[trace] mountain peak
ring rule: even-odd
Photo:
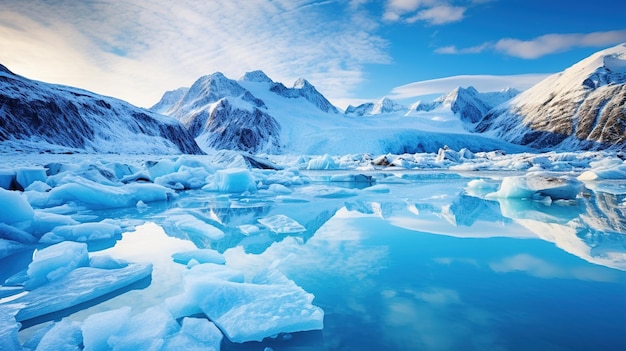
[[[273,83],[273,80],[266,75],[262,70],[254,70],[256,71],[246,72],[245,75],[238,80],[242,81],[250,82],[265,83]]]
[[[8,69],[8,68],[1,64],[0,65],[0,72],[7,73],[11,75],[16,75]]]
[[[313,85],[309,83],[306,79],[302,78],[298,78],[294,83],[293,87],[294,89],[298,89],[313,88]]]

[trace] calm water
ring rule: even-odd
[[[128,305],[140,311],[182,291],[180,274],[186,267],[172,262],[170,254],[196,247],[210,247],[224,253],[228,264],[248,272],[273,265],[315,297],[314,303],[325,311],[325,328],[321,331],[297,333],[258,343],[234,344],[224,341],[222,350],[262,350],[267,347],[277,350],[626,350],[626,207],[624,196],[590,191],[576,201],[551,205],[519,200],[488,201],[466,192],[465,187],[470,178],[453,174],[415,173],[401,175],[373,188],[368,184],[330,183],[322,173],[312,173],[313,183],[291,188],[293,193],[279,196],[262,192],[248,196],[223,195],[198,191],[188,192],[172,203],[151,205],[148,209],[98,212],[96,216],[146,220],[148,224],[124,235],[122,240],[102,247],[93,246],[91,255],[106,254],[136,262],[153,262],[154,270],[151,283],[69,313],[69,318],[80,320],[93,313]],[[257,219],[282,213],[306,226],[307,232],[296,235],[278,235],[262,228],[258,233],[245,236],[237,226],[258,223]],[[191,213],[214,224],[225,232],[225,238],[218,241],[189,235],[178,229],[170,219],[180,213]],[[46,321],[22,330],[20,337],[25,339]],[[605,185],[613,189],[623,187],[622,183]]]

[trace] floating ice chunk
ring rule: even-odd
[[[367,184],[371,185],[374,181],[372,176],[370,176],[362,174],[343,174],[339,175],[333,175],[330,179],[331,182],[339,182],[358,183]]]
[[[146,165],[148,167],[148,171],[151,178],[153,180],[159,177],[175,172],[177,168],[175,164],[172,160],[167,159],[163,159],[157,162],[147,162]]]
[[[15,227],[2,223],[0,223],[0,239],[4,239],[18,242],[28,244],[34,244],[37,240],[33,235],[25,231]]]
[[[168,338],[163,349],[168,350],[204,351],[219,351],[221,347],[221,342],[223,338],[223,334],[213,323],[206,319],[202,318],[193,318],[185,317],[182,321],[182,326],[179,332]]]
[[[232,168],[234,169],[225,169],[216,171],[213,184],[208,187],[205,187],[206,190],[215,190],[223,192],[236,193],[241,193],[247,191],[252,191],[256,190],[256,186],[253,175],[246,169]]]
[[[465,190],[470,195],[480,197],[484,196],[490,193],[494,193],[498,190],[499,186],[498,182],[492,181],[488,181],[484,179],[474,179],[469,181]]]
[[[41,351],[64,350],[71,351],[73,350],[80,351],[83,340],[79,322],[71,321],[67,319],[64,319],[59,322],[55,323],[50,330],[47,331],[40,341],[36,349]]]
[[[17,242],[10,240],[0,238],[0,259],[6,257],[22,250],[26,249],[28,246],[22,243]]]
[[[205,292],[196,288],[208,279],[220,281],[226,281],[240,283],[244,283],[244,276],[243,272],[224,265],[209,263],[205,264],[199,264],[192,267],[184,273],[184,284],[185,293],[171,297],[166,300],[166,305],[171,313],[176,318],[202,313],[198,302],[204,298]]]
[[[322,156],[314,157],[308,162],[307,167],[308,170],[322,170],[337,169],[338,165],[330,155],[326,154]]]
[[[16,315],[17,321],[22,321],[65,309],[99,297],[129,285],[151,275],[152,271],[152,265],[146,264],[130,264],[123,268],[110,270],[90,267],[80,267],[73,270],[61,278],[31,291],[11,301],[4,303],[8,308],[19,309]]]
[[[266,271],[256,276],[249,282],[241,282],[242,273],[232,275],[234,270],[224,266],[206,264],[193,267],[184,278],[185,292],[166,301],[175,316],[181,316],[202,312],[212,320],[232,342],[258,341],[280,333],[322,329],[324,312],[319,308],[312,305],[313,295],[308,293],[277,271]]]
[[[198,189],[207,184],[206,179],[209,174],[204,168],[191,168],[183,165],[177,172],[171,173],[158,177],[153,181],[156,183],[171,188],[179,190],[177,184],[181,184],[183,189]]]
[[[0,212],[0,223],[12,224],[32,220],[34,216],[34,211],[23,194],[17,191],[11,191],[0,188],[0,208],[2,209]]]
[[[15,171],[11,170],[0,170],[0,188],[6,189],[6,190],[10,189],[13,182],[16,176],[16,175]]]
[[[223,255],[216,250],[208,249],[197,249],[197,250],[181,252],[173,254],[172,257],[174,261],[182,264],[186,264],[193,259],[200,263],[208,263],[225,264],[225,259]]]
[[[218,281],[209,279],[198,284],[195,288],[200,288],[207,293],[202,300],[198,301],[203,312],[222,330],[229,340],[236,342],[260,341],[267,337],[282,333],[323,329],[323,310],[311,304],[315,296],[308,293],[277,271],[263,273],[255,278],[251,283],[239,283]]]
[[[87,317],[82,325],[83,342],[85,351],[106,351],[111,349],[111,345],[108,344],[109,337],[118,333],[127,323],[130,318],[130,307],[125,306],[121,308],[94,314]]]
[[[156,306],[150,308],[143,312],[130,318],[128,321],[116,334],[109,337],[108,342],[112,350],[158,350],[162,349],[166,338],[170,335],[175,333],[179,330],[179,326],[170,313],[163,306]]]
[[[257,221],[275,233],[280,234],[293,234],[305,232],[306,228],[296,221],[282,214],[272,216],[259,219]]]
[[[30,167],[26,168],[21,168],[16,170],[16,180],[19,185],[24,189],[25,189],[34,182],[37,181],[45,182],[47,178],[46,171],[44,168],[34,167]]]
[[[55,228],[50,232],[43,235],[39,242],[48,244],[53,243],[57,243],[63,241],[87,242],[99,240],[112,239],[121,236],[122,232],[122,228],[118,225],[100,222],[98,223],[84,223],[73,225],[60,226]]]
[[[35,213],[33,222],[28,230],[36,236],[40,237],[46,233],[50,232],[55,228],[61,226],[67,226],[79,224],[79,222],[74,219],[70,216],[47,212],[44,212],[38,209]]]
[[[626,179],[626,163],[592,163],[593,166],[592,169],[584,172],[577,179],[583,181],[588,181],[604,179]]]
[[[278,194],[290,194],[292,191],[284,185],[275,183],[276,184],[270,184],[269,188],[268,186],[268,191]]]
[[[375,185],[362,189],[363,192],[370,193],[376,193],[380,194],[384,193],[388,193],[390,192],[390,188],[388,185],[382,184],[377,184],[379,185]]]
[[[25,187],[25,191],[48,192],[53,188],[51,186],[44,182],[38,180],[31,183],[26,189]]]
[[[76,268],[88,266],[89,262],[88,252],[86,244],[67,241],[38,250],[34,253],[33,260],[29,265],[27,271],[28,280],[24,286],[28,289],[33,289],[52,281],[57,280]]]
[[[554,200],[567,199],[575,199],[584,187],[582,183],[574,178],[564,176],[562,177],[556,177],[541,173],[534,173],[524,176],[504,177],[498,191],[486,195],[487,198],[525,198],[530,199],[535,198],[548,197]]]
[[[21,348],[18,337],[18,332],[21,326],[14,317],[14,310],[9,308],[4,307],[0,305],[0,345],[3,350],[22,350],[22,346]]]
[[[149,183],[133,183],[125,185],[114,186],[96,183],[92,181],[77,177],[73,177],[74,182],[63,184],[52,189],[46,202],[36,204],[40,207],[47,207],[56,206],[70,202],[75,202],[86,206],[93,209],[98,209],[128,207],[134,206],[140,200],[145,202],[160,201],[165,201],[175,195],[173,191],[160,185]]]
[[[188,214],[177,215],[168,217],[168,221],[173,223],[178,229],[183,231],[192,236],[205,236],[213,240],[218,240],[222,239],[225,235],[223,231],[216,227],[192,215]]]

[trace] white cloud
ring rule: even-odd
[[[463,19],[466,9],[467,8],[463,7],[443,5],[441,6],[437,6],[420,11],[416,15],[411,17],[407,19],[407,22],[412,23],[418,21],[425,21],[433,25],[438,25],[455,22],[459,21]]]
[[[432,25],[439,25],[463,20],[466,7],[450,5],[448,1],[436,0],[389,0],[386,4],[383,19],[389,21],[405,21],[409,23],[413,23],[419,21],[424,21]]]
[[[527,41],[508,38],[502,39],[495,43],[494,48],[496,51],[504,53],[510,56],[518,57],[528,59],[533,59],[550,54],[567,51],[576,47],[598,47],[616,44],[626,41],[626,30],[616,30],[618,31],[596,32],[584,34],[580,33],[570,34],[547,34]]]
[[[274,79],[289,84],[300,76],[305,77],[327,96],[345,96],[354,86],[362,81],[362,65],[370,63],[387,63],[391,60],[386,52],[387,41],[371,34],[377,25],[358,9],[359,1],[348,4],[322,1],[260,0],[242,0],[190,1],[183,4],[164,0],[123,2],[108,0],[96,2],[57,1],[53,4],[42,0],[19,1],[0,5],[0,62],[15,72],[34,79],[73,85],[105,94],[123,98],[141,106],[149,106],[158,101],[164,91],[192,84],[199,76],[219,71],[235,79],[247,71],[261,69]],[[346,16],[326,16],[328,11],[346,11]]]
[[[619,44],[626,41],[626,30],[616,30],[612,31],[585,33],[557,34],[548,34],[540,36],[530,40],[523,40],[511,38],[504,38],[494,42],[486,42],[477,46],[465,48],[458,48],[454,45],[437,48],[434,52],[442,54],[477,54],[488,50],[502,53],[506,55],[526,59],[534,59],[551,54],[567,51],[577,47],[601,47]]]
[[[520,90],[525,90],[548,76],[547,74],[524,74],[522,75],[462,75],[422,81],[416,82],[393,88],[389,97],[395,99],[406,99],[426,95],[447,93],[458,87],[465,87],[472,86],[482,92],[496,91],[508,88],[514,88]]]

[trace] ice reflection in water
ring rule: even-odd
[[[547,205],[536,201],[503,199],[488,200],[464,190],[469,179],[456,175],[434,176],[413,174],[409,177],[393,178],[377,189],[346,184],[318,182],[295,188],[288,196],[260,192],[243,196],[191,191],[183,193],[176,202],[116,213],[121,218],[139,218],[162,227],[147,225],[127,234],[115,247],[98,252],[138,262],[150,261],[155,265],[151,287],[135,290],[75,314],[72,318],[79,320],[95,312],[127,305],[150,306],[180,291],[180,273],[186,268],[170,260],[172,253],[196,247],[215,249],[225,254],[228,264],[251,275],[264,268],[275,267],[316,297],[314,304],[325,310],[324,331],[302,333],[257,343],[236,344],[225,342],[222,349],[258,350],[268,346],[283,350],[385,349],[474,350],[579,349],[626,349],[624,334],[626,323],[626,235],[624,195],[591,192],[575,201]],[[294,235],[277,234],[259,223],[259,219],[283,214],[303,225],[307,231]],[[181,229],[171,218],[182,214],[193,216],[222,232],[224,238],[216,239]],[[245,226],[258,228],[250,232],[241,229]]]

